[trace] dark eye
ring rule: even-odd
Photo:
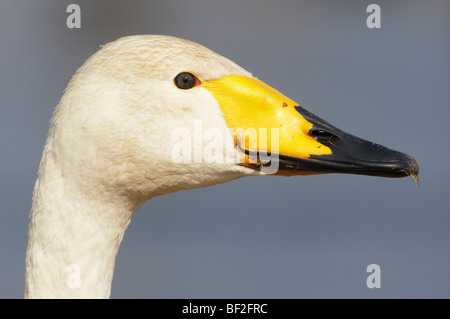
[[[174,82],[177,87],[181,89],[189,89],[194,87],[195,86],[200,84],[200,82],[196,76],[191,73],[187,72],[183,72],[179,74],[174,78]]]

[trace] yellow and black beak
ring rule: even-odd
[[[319,117],[299,106],[294,107],[300,115],[307,121],[313,125],[308,134],[322,144],[330,148],[333,153],[326,155],[312,155],[307,159],[300,159],[280,154],[280,170],[292,168],[295,164],[294,170],[302,170],[311,172],[326,173],[345,173],[369,175],[388,177],[401,177],[410,176],[417,177],[419,173],[419,167],[414,158],[409,155],[402,153],[352,135],[341,130],[328,123]]]
[[[359,174],[388,177],[398,177],[411,176],[416,180],[419,173],[418,163],[411,156],[365,140],[344,132],[303,108],[293,101],[274,89],[257,79],[233,75],[210,81],[205,81],[201,85],[213,94],[220,106],[228,126],[235,137],[235,147],[241,151],[243,159],[241,164],[258,170],[276,163],[276,175],[296,175],[330,173],[340,173]]]

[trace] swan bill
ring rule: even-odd
[[[256,169],[262,169],[275,164],[276,170],[271,173],[279,175],[302,175],[332,173],[358,174],[387,177],[400,177],[411,176],[418,182],[419,167],[415,159],[408,155],[360,138],[341,130],[305,109],[295,102],[258,79],[232,75],[217,80],[205,81],[200,85],[210,91],[218,102],[227,124],[234,136],[235,146],[242,155],[243,159],[241,164]]]

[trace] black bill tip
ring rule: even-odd
[[[418,183],[419,166],[416,160],[409,155],[393,150],[381,145],[368,141],[347,133],[337,128],[310,112],[299,106],[294,108],[309,122],[313,124],[308,134],[322,144],[330,148],[333,154],[325,155],[312,155],[308,158],[297,158],[280,154],[279,165],[279,169],[287,171],[298,171],[316,173],[338,173],[357,174],[388,177],[401,177],[410,176]]]

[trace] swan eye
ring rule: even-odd
[[[193,74],[188,72],[181,72],[174,78],[174,82],[177,87],[181,89],[190,89],[200,84],[200,82],[198,78]]]

